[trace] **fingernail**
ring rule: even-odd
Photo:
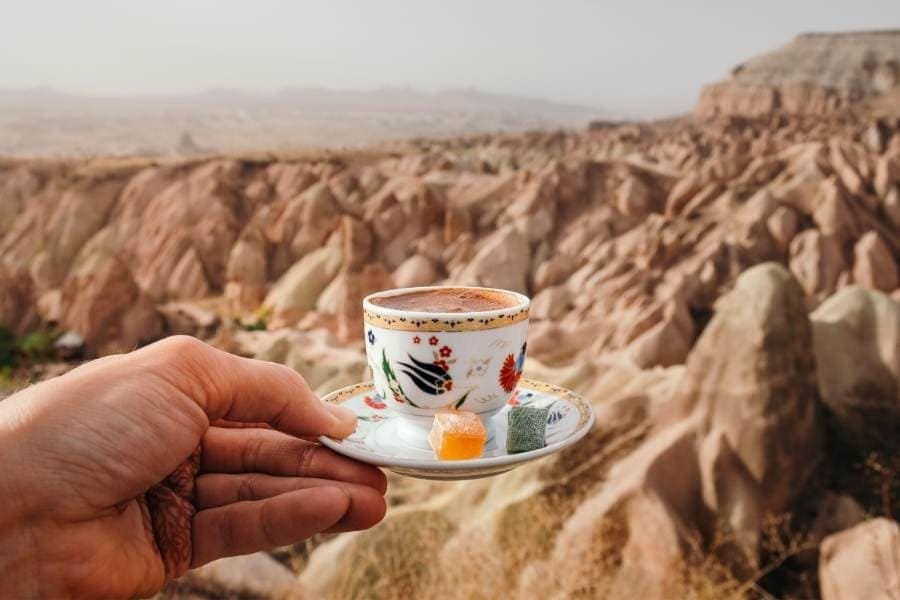
[[[344,433],[344,435],[348,435],[354,431],[357,419],[355,414],[350,410],[341,406],[333,404],[326,404],[326,407],[338,423],[340,431]]]

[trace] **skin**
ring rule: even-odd
[[[135,352],[96,360],[65,375],[28,388],[0,402],[0,568],[3,592],[11,597],[149,597],[186,570],[226,556],[242,554],[298,542],[320,532],[339,532],[369,528],[384,518],[386,481],[380,470],[342,457],[311,441],[321,434],[342,438],[354,431],[355,417],[347,410],[319,402],[299,374],[281,365],[235,357],[188,337],[172,337]]]

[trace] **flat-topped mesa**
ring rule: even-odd
[[[698,117],[707,118],[722,115],[757,117],[775,113],[800,114],[820,114],[884,95],[900,94],[900,30],[882,30],[833,33],[808,33],[799,35],[790,43],[776,50],[753,58],[735,67],[728,79],[705,87],[694,112]]]

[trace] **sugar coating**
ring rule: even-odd
[[[520,406],[512,406],[508,413],[507,453],[518,453],[543,448],[546,444],[546,429],[550,408],[546,407]]]
[[[429,441],[438,458],[442,460],[453,460],[475,458],[482,455],[486,437],[486,431],[479,417],[474,413],[466,411],[445,410],[436,413],[429,437]]]
[[[445,432],[461,436],[478,437],[485,434],[485,429],[480,419],[475,413],[467,411],[448,411],[444,412],[438,412],[435,416],[435,424],[439,426]]]

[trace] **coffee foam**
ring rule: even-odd
[[[482,312],[512,308],[520,302],[514,295],[496,291],[465,288],[437,288],[393,295],[376,297],[369,300],[373,305],[389,309],[422,312],[445,313]]]

